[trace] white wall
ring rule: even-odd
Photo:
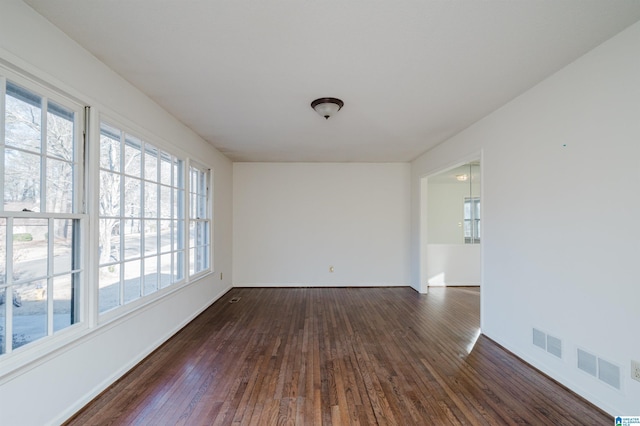
[[[233,163],[234,223],[233,266],[234,286],[347,286],[409,285],[409,233],[410,229],[409,196],[409,164],[315,163]],[[329,272],[329,266],[334,266],[334,273]]]
[[[479,244],[428,244],[426,252],[426,273],[429,286],[480,286],[481,282],[481,248]]]
[[[464,216],[464,201],[465,197],[469,197],[469,185],[450,183],[452,184],[434,183],[429,180],[427,194],[428,199],[427,203],[428,207],[427,210],[428,242],[431,244],[464,244],[464,230],[463,226]]]
[[[630,359],[640,360],[640,339],[636,330],[640,320],[640,285],[636,266],[640,257],[640,229],[637,225],[640,209],[639,187],[640,153],[640,24],[639,22],[466,130],[418,158],[412,164],[412,266],[413,286],[420,287],[420,178],[481,151],[483,175],[483,287],[481,304],[483,333],[610,413],[619,415],[637,412],[640,405],[640,383],[630,379]],[[622,367],[622,391],[615,389],[576,368],[576,347],[580,347]],[[532,327],[537,327],[563,340],[564,358],[559,360],[532,345]]]
[[[212,167],[214,171],[214,261],[215,275],[210,275],[105,326],[100,326],[64,347],[12,373],[0,377],[0,423],[10,425],[37,425],[60,422],[71,415],[228,289],[231,284],[232,166],[229,160],[63,34],[43,18],[19,0],[3,0],[0,4],[0,58],[19,67],[65,91],[91,106],[94,112],[116,114],[141,129],[175,145],[176,149]],[[219,272],[224,273],[224,280],[219,279]]]

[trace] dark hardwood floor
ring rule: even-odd
[[[518,359],[484,336],[479,336],[479,291],[466,288],[435,288],[426,296],[407,288],[328,288],[254,289],[234,288],[68,422],[73,425],[104,424],[170,425],[233,424],[260,425],[282,424],[367,425],[527,424],[538,425],[611,425],[613,419]]]

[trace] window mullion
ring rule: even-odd
[[[119,236],[120,244],[119,251],[120,249],[119,268],[119,301],[118,306],[124,305],[124,249],[125,251],[124,238],[125,233],[124,228],[125,222],[123,218],[124,216],[125,190],[124,165],[125,163],[125,145],[126,143],[124,131],[120,131],[120,167],[118,172],[120,177],[119,184],[120,187],[119,194],[120,199],[118,217],[119,215]]]

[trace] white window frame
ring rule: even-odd
[[[129,312],[133,311],[165,294],[178,288],[187,283],[187,252],[185,236],[186,228],[186,174],[188,159],[184,156],[164,148],[162,141],[155,137],[113,118],[109,115],[102,114],[97,124],[96,139],[96,154],[92,160],[96,164],[95,189],[95,216],[99,224],[102,217],[98,205],[100,197],[100,174],[102,170],[100,166],[100,149],[103,123],[121,132],[120,147],[120,169],[117,173],[120,177],[120,213],[118,217],[121,226],[130,218],[126,214],[124,203],[124,177],[132,177],[123,168],[126,137],[135,138],[141,142],[141,163],[140,178],[134,177],[140,181],[141,200],[144,196],[145,172],[145,154],[147,145],[156,150],[157,154],[156,169],[159,173],[161,166],[161,153],[166,153],[172,158],[181,162],[182,167],[178,169],[178,174],[172,166],[172,188],[176,190],[173,196],[180,196],[183,200],[173,204],[171,219],[176,225],[172,234],[172,251],[165,253],[160,251],[160,241],[157,242],[158,251],[151,255],[146,255],[144,251],[144,240],[142,236],[139,259],[141,264],[140,280],[144,278],[143,264],[145,259],[155,256],[159,259],[162,254],[172,254],[172,271],[182,270],[181,277],[168,285],[148,294],[143,294],[127,303],[122,293],[124,284],[123,267],[130,259],[125,259],[124,252],[123,229],[120,236],[120,255],[117,261],[101,264],[97,254],[99,246],[95,244],[96,256],[94,276],[95,280],[95,309],[98,323],[108,322]],[[100,268],[118,265],[120,269],[120,299],[117,305],[100,313],[99,298],[99,278]],[[152,220],[161,221],[160,214],[160,197],[157,197],[157,215],[153,218],[145,218],[144,207],[136,219],[141,221],[146,220]],[[157,187],[167,187],[158,180]],[[145,283],[140,283],[143,288]]]
[[[60,160],[47,154],[47,113],[50,101],[74,113],[74,155],[71,163],[73,167],[73,211],[69,213],[62,213],[19,211],[5,211],[4,206],[4,196],[0,209],[0,217],[5,219],[6,233],[6,240],[1,242],[6,248],[5,283],[0,285],[5,291],[5,305],[0,305],[0,309],[5,309],[5,344],[4,353],[0,355],[3,367],[0,371],[0,376],[45,354],[58,347],[82,330],[87,328],[88,297],[87,244],[86,234],[88,218],[85,205],[85,138],[88,121],[88,110],[82,103],[59,90],[27,77],[21,72],[12,70],[0,65],[0,156],[0,164],[5,165],[4,150],[17,148],[5,145],[5,107],[7,80],[41,98],[40,154],[32,153],[40,156],[41,169],[40,184],[40,206],[46,210],[46,186],[47,166],[49,160]],[[52,235],[54,220],[72,220],[74,235],[72,245],[73,270],[55,273],[53,268],[54,250],[53,238],[48,239],[47,250],[47,274],[41,278],[46,281],[47,307],[47,330],[45,336],[34,340],[18,348],[13,348],[13,287],[25,282],[32,282],[34,277],[24,280],[13,281],[13,261],[12,224],[15,219],[35,219],[46,220],[49,234]],[[60,330],[54,330],[53,318],[54,312],[53,305],[54,299],[53,284],[54,278],[66,275],[75,275],[78,294],[74,295],[74,322]],[[0,190],[4,189],[4,173],[0,173]]]
[[[212,179],[213,173],[211,168],[190,159],[188,163],[188,187],[187,206],[188,210],[187,225],[187,234],[189,237],[187,240],[187,260],[188,274],[190,282],[213,272],[213,221],[212,214],[213,184]],[[193,204],[193,199],[204,196],[198,190],[198,188],[193,188],[192,169],[204,174],[205,186],[205,202],[204,209],[197,210],[199,206]],[[197,234],[194,229],[193,245],[191,236],[193,224],[197,230],[198,224],[206,224],[205,236],[206,240],[205,244],[199,244]],[[207,266],[199,270],[195,270],[197,258],[192,259],[199,249],[205,249]],[[201,217],[201,213],[205,213],[205,217]],[[192,273],[192,261],[194,269]]]

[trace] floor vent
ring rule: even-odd
[[[233,297],[230,301],[229,303],[236,303],[242,298],[240,297]]]
[[[534,345],[539,347],[544,350],[546,350],[546,334],[543,332],[534,328],[533,331],[533,343]]]
[[[583,350],[579,349],[577,350],[578,364],[578,368],[583,371],[597,378],[597,357]]]

